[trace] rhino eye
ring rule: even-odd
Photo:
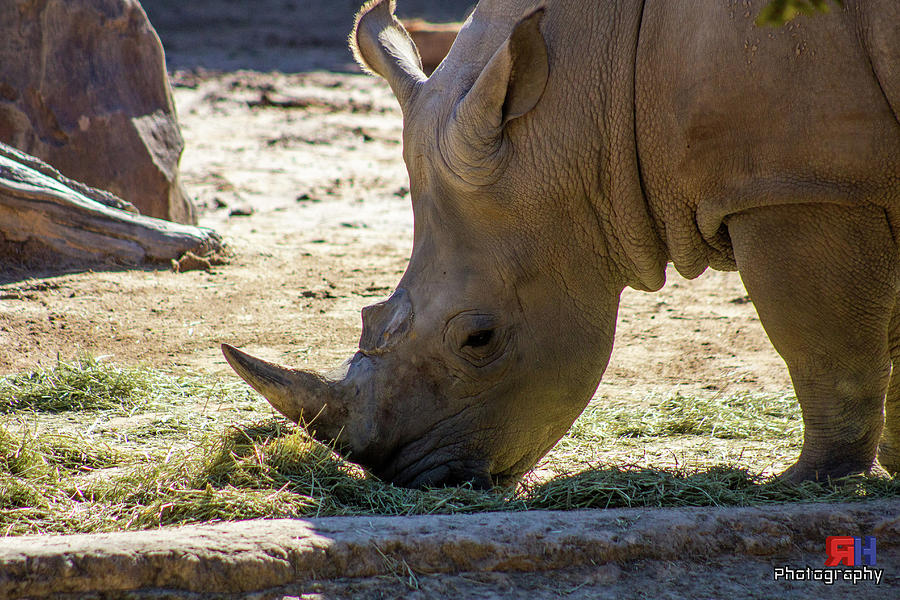
[[[493,330],[487,329],[477,331],[469,335],[463,344],[463,347],[469,347],[476,348],[485,346],[489,344],[493,336]]]
[[[495,362],[505,354],[510,336],[510,328],[493,315],[474,310],[462,312],[450,318],[446,326],[444,334],[444,341],[450,351],[471,365],[478,368],[484,367]]]

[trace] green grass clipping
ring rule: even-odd
[[[739,506],[788,502],[833,502],[900,496],[900,482],[886,476],[860,475],[836,481],[789,486],[761,474],[772,448],[796,454],[801,434],[799,410],[791,397],[744,396],[697,399],[677,395],[634,403],[596,399],[536,471],[516,488],[480,491],[464,486],[409,491],[383,482],[309,437],[303,429],[274,416],[265,401],[240,383],[199,376],[176,376],[151,369],[126,367],[86,358],[0,379],[0,535],[117,531],[243,519],[351,515],[401,515],[542,509],[686,506]],[[646,448],[668,448],[683,442],[685,456],[698,449],[692,464],[670,465]]]

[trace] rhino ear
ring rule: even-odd
[[[539,25],[546,9],[540,7],[529,13],[518,22],[509,37],[492,56],[471,88],[457,105],[448,128],[449,155],[460,159],[468,170],[482,166],[489,168],[493,158],[500,149],[503,129],[508,122],[524,115],[534,108],[543,94],[549,74],[549,63],[547,47]]]
[[[350,45],[356,59],[363,69],[381,76],[388,82],[402,107],[406,105],[417,83],[426,79],[418,51],[407,32],[394,16],[395,0],[370,0],[361,9],[356,18],[354,28],[350,38]]]

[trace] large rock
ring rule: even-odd
[[[46,161],[71,178],[110,192],[131,202],[144,215],[185,223],[196,223],[194,209],[179,183],[178,164],[183,147],[166,72],[162,45],[137,0],[5,0],[0,3],[0,140]]]

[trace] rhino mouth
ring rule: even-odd
[[[509,487],[519,482],[526,471],[512,469],[497,473],[491,473],[488,467],[488,461],[481,459],[458,459],[440,460],[430,455],[404,469],[389,469],[380,473],[375,471],[376,475],[398,486],[416,489],[428,487],[450,487],[470,484],[473,489],[487,490],[499,487]]]
[[[487,460],[465,457],[459,444],[445,445],[421,439],[412,442],[398,449],[382,466],[370,469],[377,477],[401,487],[414,488],[452,486],[470,483],[477,489],[489,489],[493,484]],[[428,446],[442,446],[435,448],[428,448]]]
[[[436,461],[430,456],[423,466],[418,466],[400,471],[388,479],[398,486],[418,489],[429,487],[457,486],[467,484],[471,484],[474,489],[486,490],[493,488],[493,480],[483,461],[462,459],[458,460]]]
[[[455,415],[436,424],[417,438],[403,442],[375,464],[370,464],[370,471],[381,479],[402,487],[413,488],[452,486],[470,483],[475,489],[490,489],[493,485],[489,460],[483,457],[483,453],[475,452],[455,428],[464,414],[469,412],[469,406]]]
[[[499,472],[492,471],[491,459],[485,457],[485,453],[475,451],[467,444],[460,442],[450,443],[439,435],[415,440],[396,450],[388,460],[384,461],[380,467],[370,469],[376,476],[397,486],[418,489],[426,487],[434,487],[470,485],[475,489],[486,490],[498,487],[507,487],[518,482],[527,469],[518,464]]]

